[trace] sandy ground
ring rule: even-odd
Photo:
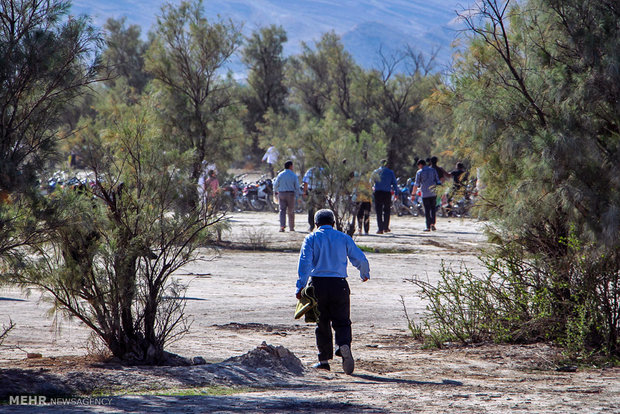
[[[580,369],[575,372],[556,372],[557,350],[542,344],[511,346],[487,344],[478,346],[428,350],[408,335],[401,296],[411,317],[419,321],[425,307],[408,279],[419,276],[436,282],[441,262],[454,267],[465,266],[477,272],[483,271],[475,255],[484,247],[483,224],[469,219],[438,219],[438,232],[423,233],[423,218],[392,217],[392,234],[356,236],[356,243],[382,252],[367,253],[371,266],[371,281],[362,284],[354,268],[349,269],[356,368],[354,375],[346,376],[337,360],[333,362],[331,373],[307,368],[316,361],[313,326],[293,319],[298,249],[307,232],[306,215],[297,215],[297,232],[279,233],[276,213],[235,213],[230,219],[231,231],[223,235],[224,240],[264,245],[272,251],[201,250],[201,260],[181,270],[176,276],[188,284],[186,313],[194,320],[190,333],[167,349],[187,357],[202,356],[210,363],[199,366],[149,369],[98,364],[82,356],[88,354],[85,345],[89,332],[79,322],[47,316],[49,306],[36,291],[29,296],[13,288],[0,289],[0,323],[8,321],[9,315],[17,325],[0,349],[0,385],[18,390],[39,384],[71,384],[75,390],[96,388],[105,397],[111,389],[124,391],[119,395],[77,406],[0,406],[0,412],[297,412],[370,412],[374,413],[411,412],[620,412],[620,368]],[[168,390],[219,385],[244,387],[241,393],[220,396],[171,394]],[[43,354],[42,360],[25,359],[26,352]],[[146,389],[161,389],[159,393],[144,393]],[[252,352],[264,352],[254,358]]]

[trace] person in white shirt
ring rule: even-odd
[[[271,179],[275,176],[274,165],[277,162],[279,154],[275,146],[271,145],[270,146],[265,153],[262,159],[262,161],[267,163],[268,165],[268,169],[271,175]]]

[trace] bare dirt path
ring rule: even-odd
[[[545,345],[458,347],[440,350],[426,350],[408,335],[401,302],[403,296],[410,316],[418,320],[425,308],[408,279],[415,276],[436,280],[441,262],[457,267],[464,264],[475,271],[482,271],[476,256],[484,244],[483,225],[473,220],[439,219],[437,232],[423,234],[423,218],[393,217],[391,235],[356,236],[357,244],[379,251],[367,254],[371,265],[371,281],[362,284],[354,270],[350,268],[350,278],[356,371],[353,376],[346,376],[336,361],[331,372],[317,372],[307,368],[300,374],[275,365],[257,366],[220,362],[253,350],[265,343],[286,348],[299,358],[301,366],[308,367],[316,361],[313,326],[292,319],[298,249],[307,231],[278,233],[277,215],[272,213],[236,213],[230,219],[231,231],[224,234],[224,239],[273,249],[269,251],[207,250],[201,252],[202,259],[179,272],[178,277],[189,285],[187,296],[187,313],[194,319],[190,333],[169,347],[170,351],[189,357],[200,355],[213,365],[148,370],[128,367],[102,368],[70,358],[87,354],[85,343],[89,332],[76,321],[55,321],[44,314],[50,305],[40,301],[36,291],[28,297],[14,289],[0,289],[0,323],[11,317],[17,326],[0,350],[0,388],[11,369],[59,376],[66,381],[99,383],[101,389],[124,390],[124,394],[114,396],[99,405],[63,406],[0,406],[0,411],[15,412],[233,412],[511,412],[620,412],[620,369],[580,369],[576,372],[556,372],[554,362],[557,351]],[[220,384],[259,388],[224,396],[178,395],[165,391],[153,395],[140,391],[151,388],[166,389],[193,388],[210,384]],[[25,351],[42,353],[46,362],[24,361]],[[297,215],[297,230],[306,229],[305,215]]]

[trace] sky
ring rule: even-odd
[[[311,43],[319,39],[322,33],[332,30],[346,40],[344,45],[357,49],[352,51],[354,55],[375,53],[379,44],[388,46],[395,43],[408,43],[428,52],[434,46],[440,46],[444,60],[450,55],[450,44],[457,34],[459,26],[456,10],[463,10],[468,0],[312,0],[204,0],[203,5],[208,19],[229,18],[238,23],[243,22],[245,35],[260,27],[272,24],[281,25],[287,32],[289,40],[285,46],[285,54],[293,54],[301,50],[301,42]],[[162,6],[166,1],[156,0],[73,0],[73,14],[89,14],[100,28],[109,17],[119,18],[126,15],[128,24],[142,25],[144,35],[154,24]],[[170,0],[171,4],[178,4],[181,0]]]

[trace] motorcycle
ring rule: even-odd
[[[399,186],[399,195],[394,194],[392,206],[394,212],[399,216],[408,215],[417,216],[423,213],[423,206],[421,200],[421,196],[417,195],[416,194],[415,201],[411,200],[412,179],[408,179],[405,185]]]
[[[473,183],[467,183],[462,189],[451,194],[445,194],[442,196],[441,205],[436,214],[441,217],[470,217],[470,211],[474,204],[477,193],[473,191]]]
[[[256,211],[277,211],[278,207],[276,203],[273,202],[273,185],[272,180],[263,176],[257,183],[247,185],[243,190],[243,196],[250,208]]]
[[[43,195],[49,195],[53,193],[58,188],[63,189],[66,181],[67,181],[67,174],[63,171],[58,170],[53,173],[51,177],[47,179],[46,184],[40,186],[40,190]]]
[[[246,201],[243,195],[243,189],[246,185],[241,179],[246,175],[244,174],[233,177],[231,181],[220,187],[221,193],[221,209],[225,211],[232,212],[234,211],[239,212],[246,209]]]

